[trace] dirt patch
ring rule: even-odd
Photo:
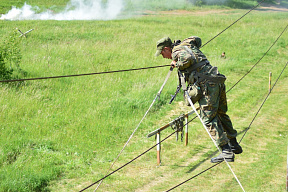
[[[263,3],[261,7],[255,10],[262,11],[278,12],[288,12],[288,8],[280,6],[279,4],[274,5],[268,4]]]
[[[191,11],[183,10],[162,11],[146,11],[145,10],[144,15],[201,15],[218,14],[226,15],[237,9],[218,9],[216,10],[195,10]],[[288,12],[288,8],[280,6],[279,4],[274,5],[276,4],[270,5],[272,4],[266,4],[264,2],[261,6],[255,9],[256,11],[275,12]]]
[[[202,11],[197,10],[189,11],[185,10],[181,10],[165,11],[146,11],[145,10],[144,15],[153,15],[151,16],[158,15],[190,15],[202,15],[217,14],[228,14],[227,11],[232,11],[229,9],[224,9],[222,10],[200,10]]]
[[[150,15],[200,15],[217,14],[227,14],[226,12],[231,10],[208,10],[204,11],[206,10],[201,11],[197,10],[190,11],[184,10],[175,10],[171,11],[145,11],[145,14]]]

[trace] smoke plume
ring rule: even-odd
[[[21,8],[12,7],[12,8],[8,13],[1,16],[0,19],[5,20],[106,20],[115,19],[121,12],[124,6],[123,0],[107,0],[107,4],[103,4],[103,0],[71,0],[66,6],[65,10],[59,13],[54,13],[53,11],[49,10],[39,13],[40,8],[36,6],[33,7],[25,3],[23,7]]]

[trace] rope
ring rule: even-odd
[[[272,92],[273,88],[274,88],[278,81],[288,64],[288,61],[280,74],[277,79],[267,96],[261,105],[259,109],[254,117],[252,121],[248,127],[245,133],[242,137],[240,141],[239,142],[240,144],[242,140],[247,132],[250,128],[255,119],[262,107],[266,101],[268,97]],[[166,191],[170,191],[178,187],[195,178],[209,170],[217,166],[223,162],[219,162],[221,163],[218,163],[212,166],[197,174],[181,183]]]
[[[237,20],[234,22],[229,26],[217,35],[211,39],[202,46],[203,47],[214,39],[225,31],[240,20],[250,12],[260,5],[261,3],[265,1],[266,0],[264,0],[258,4],[258,5],[254,7],[249,11]],[[147,110],[151,110],[150,109],[154,103],[158,95],[160,96],[162,89],[161,91],[162,87],[163,89],[164,83],[161,88],[156,97],[153,101],[149,109]],[[94,191],[95,192],[101,184],[103,180],[101,180],[101,182]],[[130,140],[132,135],[134,135],[134,134],[136,130],[135,130],[130,137],[128,140],[129,142]],[[122,152],[126,146],[127,142],[124,147],[120,153],[122,153]],[[115,162],[114,162],[110,168],[111,169]],[[197,116],[192,119],[193,121]],[[146,114],[143,116],[145,117],[147,113],[146,111]],[[236,176],[233,171],[232,169],[233,174]],[[241,183],[239,182],[241,187],[242,187]],[[143,119],[139,122],[141,123]],[[119,156],[115,159],[117,160]],[[138,129],[138,125],[137,128],[135,129]],[[236,178],[238,181],[237,177]],[[94,185],[97,183],[93,184]],[[106,175],[107,177],[107,174]]]
[[[222,31],[214,37],[207,42],[202,46],[200,48],[204,47],[204,46],[213,40],[228,29],[244,17],[256,8],[262,3],[266,0],[263,0],[251,9],[245,14],[238,19],[227,27]]]
[[[231,90],[242,80],[247,76],[260,61],[264,58],[271,49],[276,43],[283,34],[287,28],[288,26],[288,24],[281,33],[273,43],[270,47],[264,54],[256,63],[257,64],[254,64],[250,70],[241,78],[225,93],[227,93]]]
[[[169,66],[171,65],[162,65],[160,66],[156,66],[140,68],[128,69],[124,70],[120,70],[104,72],[97,72],[93,73],[79,74],[70,75],[56,76],[45,77],[31,78],[24,79],[6,80],[1,80],[0,83],[7,82],[11,82],[28,81],[38,80],[49,79],[63,78],[70,77],[86,76],[93,75],[97,75],[113,73],[123,72],[132,71],[143,70],[148,69],[164,67]]]
[[[104,177],[93,183],[87,187],[79,191],[81,192],[86,190],[96,184],[102,180],[103,180],[120,170],[131,163],[151,150],[159,144],[163,142],[177,132],[175,131],[169,135],[158,143],[151,147],[147,150],[136,157],[127,163],[117,169]],[[223,162],[220,162],[210,167],[196,175],[172,188],[167,191],[170,191],[193,179],[205,172],[222,163]],[[273,86],[270,93],[269,92],[269,96],[272,91],[274,87],[278,81],[278,80],[282,74],[282,73],[287,66],[288,65],[288,61],[285,67],[281,73],[277,80]],[[183,124],[183,128],[185,126],[194,120],[197,116],[196,116],[184,125]],[[251,126],[252,122],[250,125]]]
[[[82,74],[69,75],[57,76],[46,77],[30,78],[24,79],[6,80],[0,80],[0,83],[5,82],[11,82],[28,81],[36,80],[51,79],[62,78],[69,77],[86,76],[91,75],[95,75],[113,73],[122,72],[140,70],[155,68],[158,68],[167,66],[171,66],[169,65],[161,65],[163,66],[158,66],[142,68],[133,69],[121,70],[111,71],[105,72],[101,72]],[[224,32],[240,20],[257,7],[263,2],[266,0],[262,0],[260,3],[251,9],[246,13],[234,22],[227,27],[226,28],[211,39],[202,46],[199,48],[201,48],[208,44],[209,43]]]
[[[61,78],[72,77],[82,76],[95,75],[104,74],[122,72],[131,71],[149,69],[154,68],[158,68],[167,66],[171,66],[169,65],[163,65],[161,66],[148,67],[142,68],[130,69],[124,70],[120,70],[104,72],[100,72],[83,74],[68,75],[58,76],[43,77],[33,78],[22,79],[8,80],[0,80],[0,83],[7,82],[11,82],[28,81],[36,80],[51,79]],[[266,0],[262,0],[260,3],[251,9],[246,13],[234,22],[227,27],[226,28],[211,39],[202,46],[199,48],[202,48],[224,32],[239,21],[240,20],[253,10],[258,7],[261,3],[265,1]]]
[[[239,142],[240,144],[241,142],[250,128],[252,124],[256,118],[264,104],[268,98],[275,86],[281,76],[288,64],[288,62],[287,62],[280,74],[272,87],[270,92],[269,92],[264,100],[261,105],[256,114],[253,118],[251,122],[243,135]]]
[[[127,163],[123,165],[109,174],[107,175],[95,182],[83,189],[78,192],[80,192],[84,191],[96,184],[102,180],[103,180],[120,170],[131,163],[139,158],[151,150],[155,147],[169,138],[178,131],[175,131],[169,135],[165,138],[154,145],[147,150],[142,153]],[[184,125],[183,125],[182,129],[184,127],[195,119],[194,117],[193,119],[192,119]]]
[[[130,141],[135,133],[138,129],[140,125],[145,118],[148,113],[154,104],[158,97],[160,98],[160,95],[171,74],[171,73],[173,70],[173,69],[171,66],[170,69],[164,81],[164,82],[161,87],[154,99],[150,106],[139,123],[133,132],[130,136],[129,138],[120,152],[110,167],[106,174],[107,175],[114,165],[115,163],[118,159]],[[95,192],[100,186],[103,181],[102,179],[101,181],[94,191]]]
[[[168,190],[166,191],[168,192],[176,188],[189,181],[193,179],[207,171],[220,164],[221,163],[223,162],[221,162],[216,164],[215,164],[209,168],[201,172],[189,179],[179,184]]]
[[[249,74],[252,70],[264,57],[276,43],[285,31],[287,29],[288,25],[287,25],[278,37],[270,47],[264,54],[256,63],[248,72],[229,89],[226,93],[227,93],[232,90],[235,86]],[[269,92],[265,100],[262,104],[256,115],[254,117],[252,121],[246,130],[245,134],[244,134],[239,142],[240,144],[243,139],[246,133],[247,133],[256,117],[258,114],[260,110],[264,104],[266,100],[271,93],[278,80],[282,74],[286,67],[288,63],[286,65],[279,76],[277,80],[271,89],[270,94]],[[220,163],[215,165],[205,170],[199,174],[191,178],[176,186],[175,187],[175,188],[181,185],[198,176],[215,166],[221,164],[222,162]],[[195,119],[197,116],[194,117],[194,118]]]
[[[187,98],[190,104],[196,115],[197,115],[201,122],[204,128],[213,142],[214,144],[217,148],[220,153],[222,152],[216,142],[212,137],[208,130],[208,129],[205,124],[202,118],[201,118],[194,105],[190,98],[188,93],[186,89],[185,93],[187,96]],[[245,191],[241,183],[234,172],[231,167],[227,161],[225,157],[224,156],[224,160],[231,171],[234,177],[243,191],[245,192]]]
[[[262,57],[248,72],[231,88],[226,92],[228,92],[238,84],[243,78],[249,74],[252,70],[263,58],[270,50],[278,40],[284,32],[285,31],[287,27],[286,27],[280,35],[273,44],[268,50]],[[258,6],[263,2],[264,2],[264,0],[261,2],[256,6],[249,11],[243,16],[224,30],[209,41],[202,46],[202,47],[204,46],[221,34],[234,24],[241,19],[250,12]],[[100,181],[102,182],[102,180],[109,176],[113,173],[117,171],[117,170],[113,172],[101,179],[84,189],[85,190],[96,184]],[[235,174],[231,168],[227,161],[226,162],[231,170],[234,176],[238,182],[241,187],[243,191],[245,191],[242,186],[240,182],[237,178]],[[154,103],[156,99],[160,94],[162,90],[160,89],[156,97],[153,101],[149,109],[147,110],[151,110],[150,109]],[[100,183],[95,190],[96,191],[101,183]],[[158,143],[160,143],[168,138],[166,138],[160,142]],[[156,143],[156,145],[151,148],[153,148],[158,145]],[[197,116],[190,121],[190,122],[196,118]],[[136,130],[132,133],[133,136]],[[164,86],[163,84],[161,88],[163,88]],[[145,117],[147,113],[146,111],[146,114],[143,116]],[[131,135],[129,139],[128,142],[131,138]],[[217,164],[212,167],[219,165]],[[143,155],[142,153],[139,157]],[[143,120],[142,118],[141,122]],[[138,128],[139,127],[135,128],[138,129]],[[136,157],[135,161],[137,159]],[[129,164],[128,162],[127,166]],[[112,168],[111,166],[110,170]],[[167,66],[169,65],[164,65]],[[176,132],[172,133],[173,134]],[[126,144],[124,147],[125,148]],[[123,149],[121,152],[122,153]],[[144,154],[146,153],[145,151]],[[117,158],[118,159],[119,155]],[[115,161],[113,164],[114,165]],[[125,165],[126,167],[126,164]]]

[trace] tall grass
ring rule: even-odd
[[[155,69],[112,74],[25,82],[17,85],[1,84],[0,99],[1,109],[0,118],[1,122],[0,145],[0,191],[77,191],[103,176],[150,105],[166,76],[168,68]],[[242,15],[245,11],[238,10],[224,14],[198,15],[161,15],[122,20],[104,21],[1,21],[0,33],[1,37],[17,27],[24,30],[35,29],[22,43],[21,47],[23,59],[19,66],[28,73],[22,78],[75,74],[125,69],[168,64],[169,61],[154,57],[155,41],[168,34],[172,39],[183,39],[191,35],[200,36],[206,42]],[[227,78],[227,89],[237,82],[267,50],[284,28],[288,13],[253,12],[202,49],[210,60]],[[247,181],[248,191],[257,191],[263,182],[260,178],[265,177],[264,191],[270,189],[276,180],[268,173],[272,170],[277,170],[277,176],[282,171],[279,165],[284,159],[282,153],[286,150],[278,145],[287,142],[287,97],[284,92],[287,82],[287,73],[283,73],[274,97],[270,100],[260,117],[262,123],[258,122],[258,127],[247,139],[253,138],[252,144],[243,141],[243,148],[248,153],[238,160],[244,164],[235,164],[236,170],[240,172],[243,180]],[[193,133],[190,138],[191,148],[200,152],[189,150],[170,140],[164,146],[163,168],[154,170],[155,154],[151,152],[127,168],[105,180],[102,190],[109,191],[135,191],[169,171],[175,178],[169,185],[175,184],[190,175],[184,174],[198,166],[197,162],[205,162],[215,150],[198,123],[192,123]],[[229,109],[236,129],[240,132],[244,130],[267,92],[268,86],[268,75],[270,71],[277,76],[287,61],[287,31],[269,53],[253,71],[228,94]],[[140,127],[129,145],[115,166],[120,166],[155,143],[152,139],[146,139],[145,135],[159,126],[160,118],[167,120],[181,114],[166,115],[182,98],[180,93],[173,105],[168,105],[170,95],[174,93],[177,83],[176,73],[174,71],[156,104]],[[216,169],[203,180],[198,179],[195,190],[224,191],[223,186],[237,191],[237,186],[232,179],[217,183],[217,180],[230,174],[222,167]],[[204,151],[208,152],[182,169],[179,164],[186,164],[187,158],[191,158]],[[152,187],[151,191],[166,190],[168,185],[161,183]],[[264,165],[253,176],[253,182],[250,175],[260,162]],[[255,155],[258,151],[252,146],[259,146],[263,138],[261,154]],[[224,50],[228,58],[220,60],[220,55]],[[181,190],[192,188],[195,182],[184,186]],[[250,161],[250,157],[261,158],[267,155],[264,161],[255,159]],[[277,185],[271,189],[277,191],[282,188]],[[270,165],[271,161],[270,156],[275,164]],[[271,113],[269,106],[274,107]]]

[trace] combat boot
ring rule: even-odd
[[[243,152],[242,148],[237,141],[236,138],[232,138],[231,140],[230,138],[229,145],[230,146],[233,153],[237,154],[241,154]]]
[[[234,154],[231,149],[229,145],[227,144],[223,145],[225,146],[221,146],[222,152],[221,154],[216,157],[215,157],[211,159],[211,163],[216,163],[224,161],[224,157],[225,158],[227,162],[234,162]]]

